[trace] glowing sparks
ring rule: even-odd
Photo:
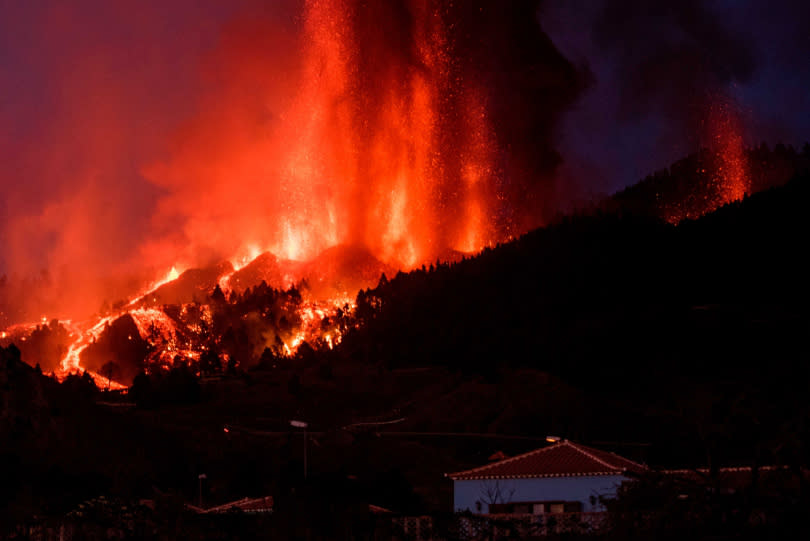
[[[750,179],[748,175],[741,128],[739,116],[728,99],[718,99],[711,108],[709,120],[713,146],[720,158],[720,163],[717,174],[720,185],[720,202],[723,204],[740,200],[750,192]]]
[[[656,194],[659,201],[659,208],[663,218],[670,223],[676,224],[685,219],[696,219],[722,206],[742,199],[751,192],[751,180],[748,161],[744,144],[741,113],[728,96],[714,95],[709,97],[709,102],[703,124],[703,135],[706,146],[697,156],[694,171],[678,171],[672,175],[683,175],[692,180],[689,192],[678,192],[678,185],[672,184],[673,193],[669,195]]]
[[[265,250],[285,260],[308,261],[336,245],[364,246],[381,262],[407,270],[460,247],[471,253],[502,237],[489,221],[500,203],[492,186],[497,185],[496,146],[483,89],[474,77],[463,78],[453,57],[456,45],[446,22],[446,7],[435,1],[410,0],[408,8],[414,14],[408,45],[389,42],[381,23],[398,24],[387,19],[391,10],[382,3],[368,5],[346,0],[304,1],[299,63],[291,75],[295,92],[277,104],[277,121],[268,126],[265,140],[233,143],[227,169],[232,176],[256,179],[255,207],[261,210],[261,223],[248,218],[252,205],[227,233],[235,239],[229,247],[236,255],[230,259],[236,272]],[[158,172],[169,177],[189,169],[197,171],[206,160],[215,160],[207,153],[192,160],[197,150],[190,141],[186,152]],[[210,215],[196,231],[207,231],[210,238],[222,236],[219,215]],[[245,208],[245,193],[224,191],[222,205],[239,209]],[[223,167],[215,161],[205,169],[219,172]],[[219,285],[227,290],[230,278],[224,278]],[[159,182],[183,182],[169,178]]]

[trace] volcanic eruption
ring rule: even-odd
[[[36,351],[61,351],[61,371],[99,367],[110,357],[130,359],[145,355],[159,366],[199,360],[215,349],[228,359],[255,360],[267,350],[290,355],[304,340],[332,346],[340,341],[340,321],[360,289],[374,286],[381,276],[443,260],[455,260],[543,225],[558,208],[554,172],[561,159],[553,146],[556,123],[584,88],[583,74],[559,53],[539,26],[536,2],[405,0],[366,2],[355,0],[308,0],[288,3],[280,13],[248,11],[225,26],[217,43],[201,63],[203,85],[195,91],[191,112],[139,166],[142,178],[157,195],[150,213],[150,229],[130,251],[132,259],[114,264],[117,287],[98,287],[81,266],[95,245],[88,238],[99,231],[83,211],[80,225],[48,239],[64,264],[44,274],[42,298],[12,298],[11,323],[42,317],[42,324],[24,324],[4,330],[3,341],[18,340],[35,331],[57,343],[30,349],[28,362],[45,362],[34,357]],[[714,145],[724,155],[714,206],[738,199],[747,191],[741,142],[734,118],[721,108],[707,121]],[[147,272],[163,277],[145,286],[136,280]],[[87,306],[99,306],[101,291],[108,301],[89,319]],[[63,277],[66,266],[83,280],[71,281]],[[26,239],[15,237],[14,246],[24,246]],[[111,335],[127,342],[123,348]]]
[[[167,277],[105,310],[101,318],[83,323],[67,322],[74,336],[62,364],[65,370],[78,368],[81,356],[114,319],[128,312],[142,335],[150,318],[170,343],[184,333],[166,331],[166,318],[150,312],[165,306],[208,301],[213,286],[241,293],[263,282],[282,291],[304,281],[307,301],[343,306],[360,288],[374,285],[382,273],[460,257],[540,225],[555,207],[552,173],[559,160],[551,142],[555,121],[581,89],[577,70],[557,52],[538,25],[535,1],[503,3],[487,0],[453,5],[436,0],[398,0],[379,4],[349,0],[308,0],[296,5],[295,16],[237,16],[223,31],[218,44],[203,63],[203,86],[196,100],[196,112],[173,133],[161,158],[146,161],[140,171],[159,192],[150,235],[142,241],[132,268],[164,269]],[[77,314],[55,301],[36,308],[51,317]],[[288,349],[302,340],[273,334]]]
[[[183,231],[146,244],[150,260],[165,258],[164,250],[177,257],[178,237],[182,238],[181,264],[199,263],[201,253],[241,259],[245,254],[269,252],[282,259],[308,260],[337,245],[363,247],[385,264],[405,270],[453,252],[471,253],[540,224],[555,205],[551,177],[557,158],[550,141],[555,118],[576,94],[577,73],[542,36],[530,1],[508,6],[489,1],[460,6],[429,0],[369,3],[346,0],[305,1],[300,29],[293,34],[271,22],[241,21],[226,34],[208,69],[213,83],[201,99],[199,113],[178,136],[169,159],[145,167],[146,177],[169,192],[161,202],[157,221],[184,219]]]

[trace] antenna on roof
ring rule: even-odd
[[[561,438],[557,436],[553,436],[549,435],[545,438],[547,442],[552,443],[557,443],[561,441]]]

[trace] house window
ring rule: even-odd
[[[582,512],[582,503],[577,501],[546,501],[538,502],[513,502],[502,504],[489,504],[489,514],[532,514],[536,515],[545,514]]]
[[[561,513],[582,512],[582,503],[578,501],[548,501],[546,502],[538,502],[533,505],[533,514],[546,514]]]
[[[573,502],[564,502],[564,512],[568,513],[577,512],[582,512],[582,503],[578,501]]]

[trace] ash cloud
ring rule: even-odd
[[[593,76],[592,84],[563,122],[561,148],[565,161],[560,176],[566,186],[579,186],[581,197],[618,190],[696,150],[705,142],[703,124],[713,100],[729,103],[740,117],[747,145],[763,141],[802,144],[810,124],[810,95],[800,90],[810,84],[810,75],[804,67],[810,51],[810,39],[804,27],[808,14],[807,3],[789,0],[765,3],[759,2],[697,1],[645,2],[641,0],[546,0],[540,21],[561,51],[579,65],[587,66]]]
[[[481,80],[489,95],[489,105],[507,185],[505,189],[516,228],[512,233],[519,233],[543,223],[559,208],[560,200],[554,178],[561,159],[558,149],[558,123],[587,85],[589,74],[562,55],[542,28],[537,17],[542,2],[527,0],[510,2],[488,1],[454,4],[454,17],[464,22],[455,28],[454,35],[459,47],[458,55],[463,68],[472,78]]]
[[[752,80],[759,67],[754,43],[749,38],[745,26],[732,24],[718,4],[693,0],[681,2],[645,2],[638,0],[563,1],[547,0],[540,20],[563,53],[593,74],[591,84],[562,124],[560,147],[565,160],[560,172],[561,183],[568,188],[572,198],[591,199],[620,189],[697,149],[705,132],[701,126],[713,99],[736,98],[734,90]]]
[[[649,2],[641,0],[608,0],[596,18],[593,29],[595,44],[616,60],[616,72],[620,82],[619,114],[626,118],[640,118],[650,114],[662,113],[669,123],[688,133],[695,131],[695,124],[702,119],[707,94],[733,83],[744,83],[750,80],[756,68],[753,44],[747,35],[732,30],[720,14],[712,10],[707,2],[696,0],[686,0],[675,2]]]

